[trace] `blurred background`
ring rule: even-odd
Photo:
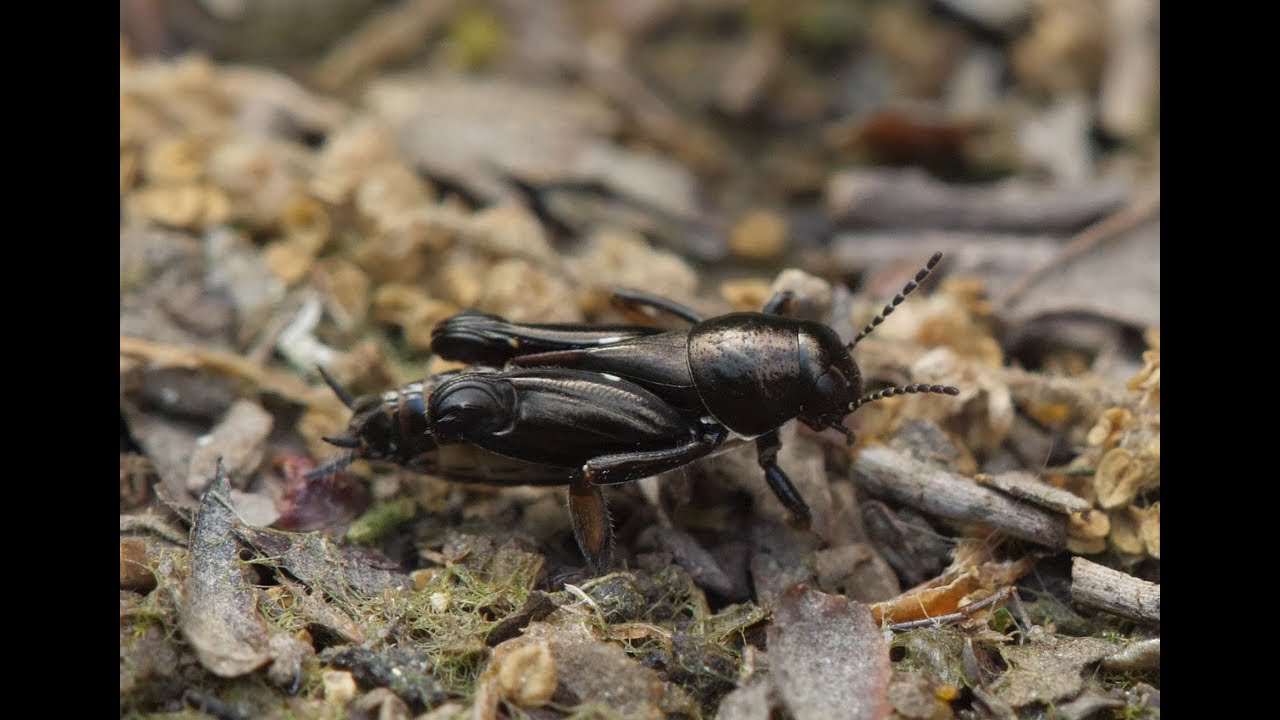
[[[543,251],[575,257],[648,245],[677,256],[696,278],[632,276],[616,277],[594,265],[575,274],[574,292],[627,280],[688,300],[722,281],[769,278],[781,267],[795,267],[854,288],[888,266],[887,279],[868,288],[890,294],[898,277],[938,249],[947,251],[946,273],[979,276],[1000,320],[1006,347],[1035,367],[1042,359],[1040,319],[1069,316],[1070,333],[1092,358],[1106,342],[1133,345],[1137,332],[1158,324],[1159,4],[1145,0],[850,0],[654,0],[461,2],[454,0],[126,0],[121,3],[121,194],[126,218],[204,230],[233,221],[266,251],[271,272],[295,285],[350,232],[398,236],[398,244],[376,236],[341,276],[432,286],[423,253],[438,274],[453,244],[447,218],[416,216],[416,235],[401,209],[428,198],[450,208],[522,207],[538,225],[536,242],[515,241],[526,260]],[[761,291],[737,283],[720,293],[747,306]],[[434,295],[456,305],[485,300],[458,290]],[[544,319],[575,320],[582,313],[562,306]],[[354,208],[355,228],[333,213]],[[1099,233],[1077,235],[1110,217]],[[597,303],[578,298],[588,315]]]

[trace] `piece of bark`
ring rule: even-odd
[[[1158,624],[1160,620],[1160,586],[1093,562],[1081,557],[1073,557],[1071,596],[1077,604],[1098,608],[1135,621]]]
[[[930,514],[956,521],[982,524],[1014,537],[1057,549],[1065,548],[1068,519],[1066,515],[1054,513],[1012,499],[1000,493],[976,484],[969,478],[924,464],[901,452],[885,447],[866,447],[860,453],[852,468],[855,479],[871,494],[892,499]]]

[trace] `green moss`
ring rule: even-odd
[[[891,642],[891,648],[900,648],[901,658],[895,665],[895,670],[920,672],[941,682],[959,687],[968,685],[963,665],[964,634],[955,626],[919,628],[896,635]]]
[[[476,551],[462,562],[435,569],[419,590],[389,591],[379,597],[357,601],[352,608],[352,616],[363,620],[367,637],[390,636],[408,640],[415,649],[425,652],[432,662],[434,675],[447,695],[462,698],[472,698],[476,680],[488,653],[484,638],[497,623],[522,607],[541,569],[542,557],[507,544],[497,549]]]
[[[353,543],[365,545],[373,544],[399,526],[413,519],[416,512],[416,504],[412,498],[400,498],[369,509],[352,523],[346,534],[346,539]]]

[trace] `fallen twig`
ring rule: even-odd
[[[838,222],[875,227],[920,228],[1037,233],[1070,232],[1112,212],[1124,204],[1130,192],[1126,183],[1108,182],[1071,186],[1040,186],[1023,181],[1005,182],[984,187],[957,187],[934,180],[918,170],[863,169],[836,173],[829,182],[826,194],[827,209]]]
[[[1024,275],[1000,298],[998,306],[1008,308],[1015,303],[1039,280],[1049,273],[1100,244],[1115,239],[1159,213],[1160,207],[1160,194],[1156,192],[1136,199],[1127,206],[1089,226],[1077,234],[1053,257]]]
[[[891,624],[885,627],[894,632],[902,632],[923,627],[933,627],[960,621],[966,619],[979,610],[989,607],[1008,597],[1012,591],[1008,588],[1004,588],[988,597],[964,607],[956,612],[936,617]]]
[[[1101,609],[1132,620],[1154,624],[1160,622],[1160,586],[1093,562],[1081,557],[1073,557],[1071,596],[1076,603]]]
[[[871,494],[892,499],[937,516],[957,521],[976,523],[993,528],[1014,537],[1058,549],[1066,546],[1068,517],[1054,512],[1012,499],[1002,493],[977,484],[967,477],[920,462],[906,454],[887,447],[868,447],[861,450],[852,468],[856,480]]]

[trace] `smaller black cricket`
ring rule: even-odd
[[[939,252],[848,345],[826,324],[787,317],[790,293],[777,293],[760,312],[739,312],[707,319],[673,301],[634,291],[619,291],[614,298],[625,308],[651,307],[691,322],[689,329],[664,332],[641,326],[534,325],[511,323],[497,316],[467,311],[441,323],[433,333],[433,350],[445,358],[472,363],[505,364],[504,369],[463,372],[412,404],[409,422],[403,417],[405,405],[376,412],[377,400],[357,412],[345,436],[329,442],[353,450],[352,456],[405,462],[404,458],[378,451],[391,432],[391,446],[423,448],[465,443],[523,463],[564,468],[574,535],[593,572],[606,569],[613,537],[600,485],[627,482],[674,469],[716,452],[733,437],[756,441],[758,461],[773,492],[801,526],[809,524],[810,509],[777,463],[780,427],[795,418],[816,431],[833,428],[854,439],[842,420],[861,405],[894,395],[914,393],[959,394],[954,386],[904,385],[864,394],[861,372],[849,353],[923,281],[943,256]]]

